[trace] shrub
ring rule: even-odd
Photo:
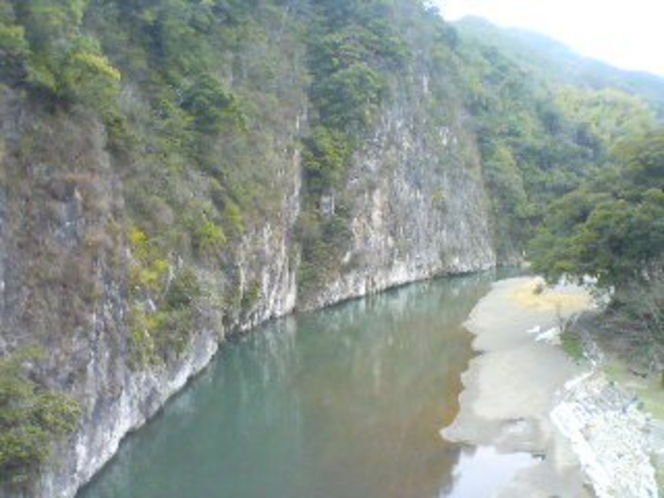
[[[25,366],[39,357],[39,352],[32,350],[24,350],[0,361],[0,481],[19,487],[25,486],[29,478],[48,460],[56,440],[75,431],[80,412],[77,402],[63,393],[49,389],[29,376]]]
[[[192,236],[192,245],[196,253],[200,256],[207,256],[212,255],[219,251],[226,243],[226,237],[222,228],[215,223],[209,220],[204,220],[195,227]]]
[[[189,268],[184,268],[178,272],[171,282],[165,297],[165,304],[168,309],[179,309],[189,307],[195,299],[201,295],[201,289],[199,283],[198,278],[193,270]]]
[[[239,103],[234,95],[223,88],[220,82],[211,76],[205,73],[198,76],[192,84],[185,90],[182,104],[182,108],[189,112],[193,118],[196,128],[203,134],[216,134],[223,130],[224,125],[243,125],[245,119],[240,109]]]
[[[352,149],[348,137],[344,134],[321,126],[316,128],[304,142],[305,148],[303,152],[303,164],[308,193],[320,195],[327,189],[338,185],[342,180]]]

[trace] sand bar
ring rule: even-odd
[[[598,382],[591,365],[576,365],[557,344],[559,327],[571,317],[592,307],[592,298],[582,287],[562,286],[540,292],[541,280],[533,277],[507,279],[496,283],[491,292],[480,301],[470,316],[466,326],[475,337],[473,347],[480,354],[470,362],[469,368],[463,375],[464,390],[460,396],[460,411],[455,421],[440,433],[447,439],[464,442],[474,446],[491,446],[503,453],[529,452],[541,457],[536,463],[517,472],[513,480],[495,494],[500,497],[593,497],[601,483],[595,482],[600,466],[587,460],[593,456],[592,441],[585,440],[579,445],[577,424],[592,424],[606,414],[594,413],[597,397],[586,395],[585,389],[596,389]],[[581,403],[561,409],[561,403],[574,403],[578,397]],[[632,496],[656,496],[647,491]],[[587,409],[591,420],[582,419]],[[639,429],[635,429],[634,439],[638,440]],[[644,489],[649,487],[647,475]]]

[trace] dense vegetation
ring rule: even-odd
[[[542,36],[518,30],[501,30],[479,19],[467,19],[459,22],[459,30],[478,45],[480,60],[489,58],[494,63],[483,66],[503,77],[495,79],[489,111],[481,109],[479,115],[487,139],[480,139],[488,185],[494,187],[493,199],[499,213],[504,213],[503,230],[512,232],[506,242],[526,246],[535,270],[554,282],[563,277],[579,279],[595,277],[600,291],[610,292],[610,305],[604,318],[617,323],[643,361],[652,367],[662,360],[658,345],[664,344],[664,259],[664,182],[664,136],[659,123],[664,105],[659,78],[645,74],[633,74],[578,56],[559,43]]]
[[[461,53],[465,63],[462,74],[468,97],[470,111],[474,114],[486,182],[494,207],[498,249],[505,259],[522,249],[545,214],[550,203],[579,186],[582,182],[598,173],[610,159],[611,146],[619,138],[643,133],[655,125],[655,113],[639,98],[614,89],[592,90],[566,85],[554,79],[550,81],[537,78],[502,52],[471,37],[465,44]]]
[[[351,239],[350,200],[345,192],[352,164],[375,133],[385,110],[396,99],[423,106],[426,140],[440,140],[439,130],[447,125],[441,109],[460,108],[465,129],[481,155],[481,174],[492,208],[492,226],[501,262],[518,260],[538,224],[547,220],[532,249],[538,265],[552,274],[598,274],[603,284],[624,288],[626,283],[651,291],[661,275],[661,154],[661,135],[646,135],[656,121],[651,98],[658,83],[634,84],[629,74],[617,76],[618,85],[584,85],[544,70],[556,66],[549,55],[520,64],[512,54],[481,41],[482,36],[461,36],[420,0],[0,0],[0,93],[11,92],[27,110],[56,122],[67,115],[76,123],[101,122],[108,142],[110,166],[122,181],[123,206],[85,239],[76,271],[47,262],[34,268],[33,286],[57,293],[77,286],[85,289],[83,303],[67,299],[71,312],[58,334],[84,326],[102,291],[93,285],[93,272],[102,268],[105,281],[119,281],[127,303],[127,349],[133,369],[158,368],[178,358],[210,308],[219,309],[220,321],[250,316],[261,295],[257,276],[241,272],[242,245],[260,230],[266,215],[280,211],[291,177],[301,174],[301,209],[292,235],[299,263],[299,291],[303,294],[321,287],[337,269]],[[52,441],[74,430],[77,405],[44,382],[23,356],[14,353],[0,363],[0,466],[4,478],[19,482],[47,458]],[[17,147],[13,191],[35,197],[66,197],[61,191],[77,191],[89,211],[103,210],[92,184],[100,172],[87,170],[58,147],[44,122],[26,124]],[[32,191],[27,177],[35,163],[47,163],[65,178],[63,186],[47,185]],[[626,137],[643,137],[615,148],[622,167],[612,168],[614,143]],[[428,76],[425,105],[417,97],[422,73]],[[34,236],[56,222],[28,225]],[[34,202],[35,218],[53,213]],[[619,268],[616,264],[614,245],[626,254]],[[612,253],[587,249],[602,242]],[[39,241],[33,254],[50,254]],[[4,137],[0,137],[0,160],[5,153]],[[444,192],[433,199],[444,205]],[[656,323],[663,317],[647,311]],[[9,174],[0,174],[5,189]]]
[[[615,149],[616,164],[571,193],[552,204],[545,220],[531,244],[531,250],[536,270],[545,274],[551,281],[566,276],[581,279],[588,276],[596,278],[599,288],[612,292],[610,315],[628,321],[623,327],[630,330],[638,344],[651,344],[644,350],[650,357],[647,362],[657,362],[655,343],[664,344],[664,131],[658,130],[633,139],[618,142]]]
[[[661,88],[662,78],[649,73],[623,70],[597,60],[586,58],[576,53],[559,41],[537,33],[516,28],[507,29],[498,27],[481,18],[467,17],[455,23],[455,27],[466,37],[481,40],[484,44],[494,47],[510,60],[517,63],[527,72],[529,79],[569,86],[573,86],[593,91],[612,89],[638,96],[643,99],[661,115],[664,111],[664,95]]]
[[[0,359],[0,483],[8,482],[11,487],[20,487],[40,465],[46,461],[52,450],[54,438],[71,433],[76,427],[79,414],[77,403],[66,395],[49,389],[30,376],[30,368],[43,352],[32,350],[25,350],[16,354],[10,359]]]

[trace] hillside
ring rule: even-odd
[[[547,81],[579,86],[594,90],[613,88],[641,97],[655,107],[661,117],[664,112],[664,78],[645,72],[623,70],[597,60],[579,55],[562,43],[546,36],[526,30],[515,28],[500,28],[481,18],[473,17],[466,17],[453,24],[462,36],[494,47],[529,71],[532,76]]]

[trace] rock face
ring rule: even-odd
[[[0,337],[0,352],[6,353],[37,342],[50,351],[39,370],[51,388],[67,391],[81,402],[82,416],[78,431],[55,450],[53,469],[45,473],[29,496],[69,497],[111,458],[123,437],[146,422],[190,378],[206,366],[227,334],[247,329],[263,321],[292,312],[297,306],[310,309],[436,275],[480,270],[496,265],[484,192],[472,139],[459,132],[460,124],[451,117],[448,125],[431,133],[417,108],[398,101],[386,110],[372,140],[353,159],[346,187],[351,199],[352,243],[339,265],[339,272],[317,292],[298,297],[297,272],[300,258],[298,245],[292,234],[300,211],[300,174],[299,151],[282,152],[278,159],[279,208],[245,229],[243,236],[228,249],[231,255],[223,267],[198,266],[197,274],[211,291],[198,301],[196,325],[182,350],[164,363],[137,367],[132,361],[131,307],[126,262],[132,258],[131,248],[119,228],[125,218],[124,179],[118,157],[107,151],[105,130],[93,115],[75,111],[50,114],[29,107],[20,95],[6,90],[0,102],[3,129],[2,170],[5,181],[0,192],[0,249],[2,333]],[[295,137],[297,123],[284,136]],[[19,493],[6,490],[3,496],[15,496]]]
[[[308,297],[307,302],[316,307],[332,303],[345,298],[365,295],[396,285],[448,273],[461,273],[493,267],[497,263],[489,223],[487,199],[482,185],[479,158],[472,144],[454,119],[448,117],[445,124],[433,130],[428,129],[425,111],[418,105],[426,102],[427,94],[423,92],[415,102],[399,98],[384,114],[380,126],[371,142],[355,160],[346,187],[346,194],[351,200],[351,221],[352,241],[342,261],[341,271],[315,296]],[[439,111],[453,115],[460,110],[451,108]]]

